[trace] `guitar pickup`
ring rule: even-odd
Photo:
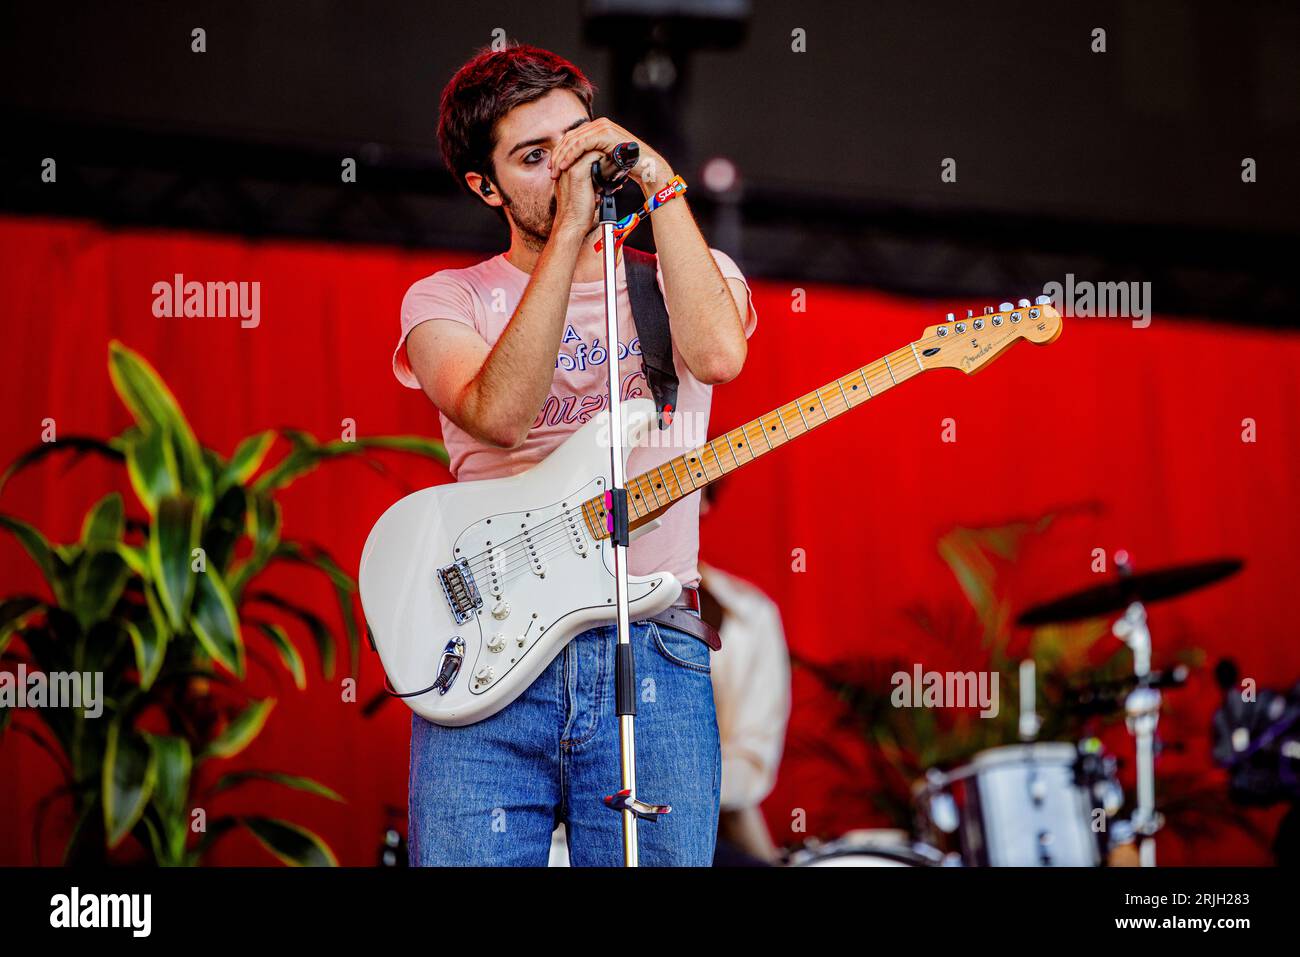
[[[460,559],[454,563],[438,569],[436,574],[457,624],[463,624],[484,604],[467,559]]]

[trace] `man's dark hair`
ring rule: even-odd
[[[438,138],[445,164],[459,185],[473,195],[465,179],[465,173],[476,172],[497,182],[492,156],[496,141],[496,124],[512,109],[540,98],[555,89],[568,89],[577,95],[586,107],[588,118],[592,118],[592,101],[596,88],[575,64],[549,51],[532,45],[513,43],[500,50],[483,49],[456,72],[443,91],[440,102]],[[504,219],[504,211],[496,206],[497,213]]]

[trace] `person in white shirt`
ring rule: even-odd
[[[775,602],[755,585],[700,560],[702,617],[720,630],[722,649],[711,654],[711,673],[721,744],[722,763],[719,837],[714,866],[753,865],[778,862],[779,854],[759,808],[773,788],[782,754],[791,705],[791,680],[790,663],[780,612]],[[717,493],[717,480],[702,489],[701,518],[709,512]]]

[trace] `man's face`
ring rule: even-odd
[[[570,90],[552,90],[541,98],[513,109],[497,123],[493,156],[497,187],[513,228],[528,247],[539,252],[549,239],[556,212],[555,184],[547,164],[553,150],[566,132],[589,121],[587,111],[580,98]]]

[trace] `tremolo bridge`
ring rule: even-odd
[[[471,618],[476,610],[482,607],[483,602],[467,559],[461,559],[437,570],[437,575],[447,601],[457,623],[462,624]]]

